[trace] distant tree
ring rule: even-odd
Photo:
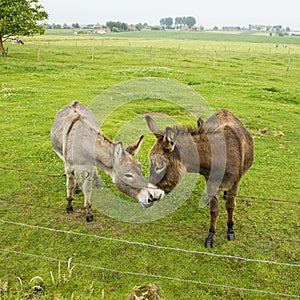
[[[116,32],[123,31],[127,31],[128,29],[128,24],[118,21],[117,22],[113,21],[108,21],[107,23],[106,21],[106,26],[112,31]]]
[[[81,27],[80,26],[79,23],[74,23],[73,22],[72,27],[77,29]]]
[[[59,24],[57,24],[53,23],[52,26],[53,29],[60,29],[63,27]]]
[[[181,28],[183,23],[182,17],[176,17],[175,20],[175,27],[177,28]]]
[[[189,28],[193,27],[196,23],[196,19],[194,17],[190,16],[189,16],[187,17],[186,18],[186,24]]]
[[[274,32],[279,33],[282,29],[282,25],[277,25],[273,27],[273,31],[276,31]]]
[[[214,30],[218,30],[219,29],[218,26],[214,26],[213,29]]]
[[[162,29],[158,26],[151,26],[151,30],[156,31],[158,31]]]
[[[288,35],[288,34],[283,28],[282,30],[278,32],[278,35],[282,37],[283,36]]]
[[[48,13],[45,11],[43,6],[39,4],[39,0],[0,0],[0,50],[3,56],[7,56],[7,53],[3,46],[3,42],[14,37],[19,36],[29,36],[35,33],[43,34],[45,30],[45,24],[40,23],[44,21],[48,18]]]
[[[111,29],[112,32],[120,32],[121,31],[119,27],[117,27],[113,26]]]
[[[169,17],[165,18],[162,18],[160,21],[160,25],[168,29],[171,29],[173,24],[173,18]]]
[[[291,30],[291,28],[290,27],[286,27],[285,31],[288,32],[292,31]]]
[[[123,22],[124,23],[121,23],[122,32],[123,31],[127,31],[128,29],[128,24]]]
[[[272,26],[270,25],[269,24],[266,28],[266,31],[271,31],[272,30]]]
[[[259,27],[261,25],[253,24],[249,24],[249,30],[260,30]]]
[[[165,20],[166,26],[168,29],[172,28],[173,22],[173,18],[169,17],[168,16]]]
[[[136,24],[135,26],[139,32],[142,28],[143,30],[143,24],[141,23]]]

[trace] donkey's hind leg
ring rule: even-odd
[[[81,172],[78,170],[76,170],[75,173],[76,181],[75,185],[73,189],[73,193],[76,194],[78,194],[80,192],[81,188],[82,180],[81,176]]]
[[[72,203],[73,199],[73,190],[75,186],[75,180],[74,176],[73,169],[67,166],[65,166],[65,172],[67,179],[66,183],[67,193],[67,199],[68,203],[67,204],[66,209],[68,213],[73,211]]]
[[[219,217],[220,209],[219,199],[218,186],[214,181],[207,180],[206,185],[207,192],[208,196],[208,200],[210,204],[210,225],[209,234],[205,241],[205,247],[208,248],[213,248],[213,239],[216,231],[218,218]]]
[[[234,184],[234,185],[231,189],[227,191],[226,196],[226,208],[228,217],[227,222],[228,231],[227,232],[227,237],[229,241],[231,241],[235,239],[235,236],[233,228],[234,222],[234,210],[236,206],[236,201],[235,199],[238,192],[239,186],[239,182],[238,182]]]
[[[97,167],[94,167],[93,173],[94,183],[95,181],[95,186],[98,188],[100,188],[100,183],[98,174]]]
[[[94,169],[92,169],[86,173],[86,177],[83,185],[84,201],[85,201],[84,205],[86,210],[86,218],[87,222],[89,222],[93,221],[93,217],[90,200],[92,191],[92,182],[94,175]]]

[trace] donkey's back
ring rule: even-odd
[[[234,114],[227,110],[221,109],[215,114],[206,121],[204,125],[204,129],[207,135],[213,137],[209,140],[213,145],[215,144],[214,140],[216,139],[218,144],[219,142],[217,136],[221,136],[225,143],[226,159],[226,173],[229,174],[234,170],[233,176],[239,178],[232,178],[232,180],[239,180],[246,172],[251,166],[253,162],[254,151],[253,146],[253,141],[251,135],[238,118]],[[221,145],[217,144],[214,146],[218,147]]]
[[[75,101],[64,107],[58,112],[55,120],[51,130],[51,142],[54,149],[57,154],[66,162],[66,151],[68,135],[70,134],[71,130],[75,123],[80,118],[86,119],[89,123],[95,130],[100,132],[99,125],[93,113],[86,107],[80,103]]]

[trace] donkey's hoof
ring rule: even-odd
[[[67,206],[66,209],[67,213],[69,213],[73,212],[73,207],[71,206]]]
[[[210,232],[209,236],[205,239],[205,248],[213,248],[213,236]]]
[[[205,248],[211,248],[209,249],[213,248],[213,240],[209,239],[211,238],[206,238],[205,243]]]
[[[233,241],[235,238],[234,230],[233,229],[231,225],[229,228],[228,226],[227,237],[227,238],[229,241]]]
[[[229,241],[233,241],[235,238],[235,237],[234,233],[227,233],[227,238]]]
[[[88,215],[90,216],[86,216],[87,223],[88,222],[92,222],[93,220],[93,215]]]
[[[76,186],[73,190],[73,194],[76,194],[80,193],[81,189],[77,187]]]

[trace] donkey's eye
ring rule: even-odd
[[[127,172],[124,176],[129,179],[133,178],[134,176],[132,174],[128,173]]]
[[[155,169],[156,172],[158,173],[162,172],[162,171],[164,168],[164,166],[156,166]]]

